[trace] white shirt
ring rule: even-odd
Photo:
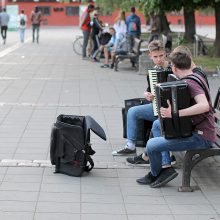
[[[116,39],[119,39],[121,35],[127,36],[126,35],[127,31],[127,27],[125,22],[124,20],[120,20],[116,22],[113,27],[114,27],[114,28],[116,32]]]
[[[18,28],[23,29],[25,29],[27,25],[27,16],[26,15],[21,13],[21,14],[18,15]],[[24,19],[25,21],[25,25],[21,25],[20,23],[21,19]]]

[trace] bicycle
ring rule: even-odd
[[[83,40],[83,36],[77,36],[73,41],[73,51],[78,55],[82,55]]]

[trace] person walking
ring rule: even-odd
[[[82,14],[82,15],[80,19],[80,25],[79,25],[83,33],[83,42],[82,53],[82,57],[83,59],[87,59],[86,53],[86,49],[88,44],[89,39],[91,30],[91,26],[90,21],[91,23],[90,13],[95,10],[94,9],[95,7],[93,6],[95,5],[89,4],[87,8]]]
[[[128,16],[126,20],[127,29],[128,33],[129,49],[130,52],[132,52],[132,50],[134,43],[134,38],[140,38],[141,32],[141,24],[140,17],[136,15],[136,11],[135,7],[131,7],[131,15]]]
[[[5,44],[6,43],[7,33],[8,27],[8,23],[10,19],[10,17],[7,13],[5,8],[3,8],[1,13],[0,14],[1,31],[1,35],[3,39],[3,43]]]
[[[33,36],[32,34],[33,38],[33,44],[35,41],[35,31],[36,33],[36,42],[39,43],[39,36],[40,24],[42,20],[42,14],[40,10],[39,11],[38,7],[35,7],[34,11],[32,11],[31,18],[32,26]]]
[[[23,43],[24,43],[25,31],[27,24],[26,26],[27,22],[27,17],[24,13],[24,10],[21,10],[21,13],[20,13],[18,18],[19,24],[18,26],[19,28],[20,42]]]

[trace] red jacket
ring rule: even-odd
[[[82,20],[85,19],[84,23],[81,25],[81,29],[89,32],[91,31],[90,21],[91,21],[88,9],[84,11],[81,18]]]

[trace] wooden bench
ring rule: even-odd
[[[194,150],[186,151],[186,153],[184,157],[183,168],[182,185],[179,189],[180,192],[191,192],[194,190],[193,189],[190,185],[190,180],[191,172],[195,165],[204,159],[209,157],[214,156],[220,155],[220,87],[219,87],[215,100],[214,105],[215,111],[215,121],[217,137],[216,136],[216,141],[211,148],[204,150]]]
[[[118,66],[119,62],[125,59],[130,59],[133,67],[136,65],[134,64],[138,65],[138,59],[141,52],[140,50],[141,42],[143,41],[137,38],[135,38],[134,41],[134,45],[132,49],[132,52],[130,52],[125,55],[118,55],[116,56],[114,70],[117,71],[118,71]]]

